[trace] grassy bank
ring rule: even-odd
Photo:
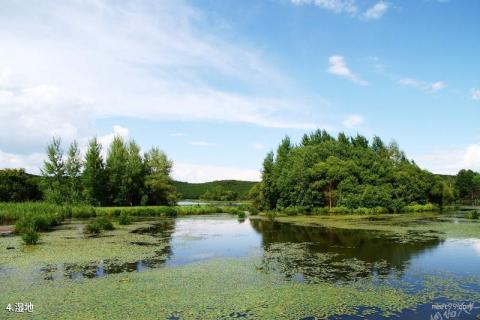
[[[126,214],[133,217],[148,217],[167,216],[169,217],[187,215],[195,215],[221,213],[238,214],[246,209],[243,207],[221,206],[206,205],[190,206],[155,206],[133,207],[105,207],[77,206],[56,205],[43,202],[25,202],[23,203],[0,203],[0,224],[11,224],[26,218],[36,218],[41,217],[45,220],[47,224],[53,226],[68,218],[90,218],[98,216],[118,217],[123,214]]]

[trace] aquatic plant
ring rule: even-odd
[[[86,225],[85,225],[84,229],[84,233],[89,234],[98,234],[100,233],[102,229],[100,225],[95,221],[94,221],[90,223]]]
[[[122,225],[129,225],[131,223],[131,219],[128,213],[124,211],[123,210],[120,214],[119,219],[119,224]]]
[[[110,231],[115,229],[111,221],[108,217],[103,216],[101,217],[100,217],[95,220],[95,224],[96,222],[102,230],[105,230]]]
[[[467,219],[471,219],[474,220],[479,219],[480,215],[480,214],[477,210],[474,210],[467,212],[465,216]]]
[[[36,245],[39,239],[39,235],[36,230],[32,227],[31,227],[23,231],[22,238],[23,242],[28,245]]]

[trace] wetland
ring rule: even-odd
[[[460,319],[476,319],[480,300],[480,222],[464,219],[463,214],[418,213],[414,214],[386,214],[347,216],[280,216],[272,220],[261,216],[251,216],[244,220],[225,214],[138,219],[130,225],[115,225],[115,230],[92,236],[81,232],[88,220],[67,219],[51,231],[43,233],[37,246],[25,246],[18,236],[0,237],[0,280],[2,287],[0,302],[5,305],[19,301],[31,301],[35,307],[34,319],[71,318],[81,319],[108,316],[112,319],[136,317],[150,319],[222,319],[235,318],[258,319],[392,319],[396,318],[427,319],[436,314],[431,305],[447,303],[472,303],[473,308],[462,313]],[[20,315],[4,313],[12,318]]]

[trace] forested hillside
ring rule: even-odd
[[[199,199],[209,191],[214,190],[219,187],[227,191],[232,191],[236,193],[239,199],[246,199],[249,191],[257,182],[248,181],[230,180],[222,180],[218,181],[215,181],[203,183],[190,183],[186,182],[174,181],[174,185],[180,198],[185,199]]]

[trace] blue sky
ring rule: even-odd
[[[164,150],[174,162],[174,178],[186,181],[206,181],[216,179],[258,179],[262,158],[287,134],[295,141],[316,128],[327,129],[333,134],[343,131],[350,134],[379,135],[387,141],[395,139],[411,158],[424,168],[440,173],[454,173],[461,168],[480,170],[480,63],[480,2],[451,0],[380,1],[376,0],[314,0],[218,1],[202,0],[180,1],[90,1],[3,2],[0,16],[0,167],[24,167],[31,172],[37,172],[44,156],[45,145],[51,136],[60,136],[66,145],[75,138],[83,147],[91,136],[98,136],[105,146],[118,134],[136,140],[145,151],[155,145]]]

